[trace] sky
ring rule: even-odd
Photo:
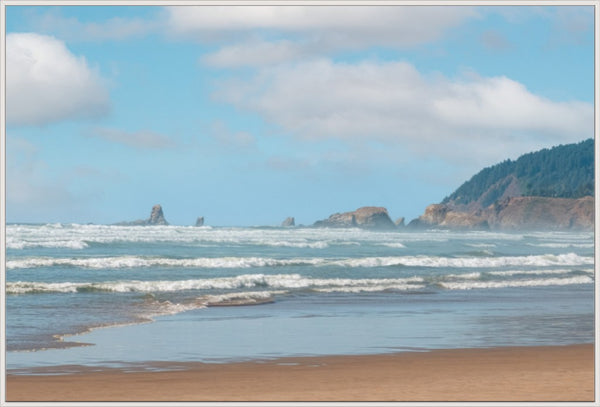
[[[279,225],[289,215],[299,224],[310,224],[333,213],[354,210],[362,206],[385,206],[392,218],[416,219],[429,204],[437,203],[483,168],[535,150],[594,138],[594,6],[490,6],[483,3],[477,6],[230,6],[6,6],[6,222],[110,223],[148,218],[153,204],[161,204],[168,223],[192,226],[200,215],[209,226]]]

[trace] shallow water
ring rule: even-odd
[[[542,233],[452,232],[372,232],[356,229],[202,228],[170,226],[144,227],[51,224],[53,225],[7,225],[7,360],[9,369],[66,364],[107,365],[153,361],[202,361],[215,362],[299,355],[355,354],[426,350],[440,348],[571,344],[594,340],[594,286],[593,233],[546,232]]]

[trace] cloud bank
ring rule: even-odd
[[[345,6],[222,6],[166,7],[166,20],[163,30],[171,37],[191,39],[205,43],[216,43],[221,45],[217,51],[203,56],[202,62],[218,67],[258,66],[339,52],[358,50],[374,46],[380,47],[405,48],[434,41],[442,37],[446,32],[470,19],[479,17],[479,13],[473,7],[399,6]]]
[[[419,153],[432,153],[449,160],[463,160],[476,153],[482,155],[498,155],[498,148],[489,148],[499,144],[508,151],[525,152],[543,136],[548,141],[576,141],[593,136],[593,105],[581,102],[555,102],[532,93],[523,84],[506,77],[480,77],[472,74],[467,77],[454,79],[437,74],[423,74],[407,62],[364,61],[354,64],[344,63],[321,59],[260,69],[251,80],[230,80],[220,85],[214,96],[241,109],[254,112],[303,140],[334,138],[355,143],[376,141],[392,146],[398,146]]]
[[[109,111],[110,105],[108,93],[99,75],[87,65],[85,58],[76,56],[69,51],[63,42],[53,37],[31,33],[13,33],[6,36],[7,69],[6,73],[7,89],[7,123],[15,125],[43,125],[62,120],[96,117],[104,115]]]

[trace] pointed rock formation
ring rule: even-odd
[[[114,225],[125,226],[138,226],[161,225],[169,225],[165,218],[163,212],[161,205],[157,204],[152,207],[151,213],[149,218],[145,220],[126,221],[117,223]]]
[[[405,225],[405,219],[404,217],[400,217],[395,221],[395,225],[398,227],[404,227]]]
[[[367,229],[395,229],[396,226],[389,216],[386,208],[380,207],[361,207],[354,212],[336,213],[332,215],[327,219],[315,222],[313,226],[318,227],[344,228],[353,227],[357,227]]]
[[[294,227],[295,225],[295,218],[293,217],[288,217],[282,222],[281,226],[284,227]]]
[[[204,225],[204,217],[202,216],[200,217],[198,217],[196,221],[195,226],[199,227]]]
[[[158,204],[153,206],[150,217],[147,221],[148,226],[149,225],[168,225],[168,223],[165,218],[163,212],[161,205]]]

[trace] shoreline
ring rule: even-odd
[[[49,368],[54,373],[32,375],[16,374],[6,371],[6,401],[313,401],[560,401],[594,401],[594,343],[576,345],[453,349],[370,355],[295,357],[216,364],[196,362],[150,362],[146,366],[156,371],[144,371],[121,368],[100,368],[80,366],[57,366]]]

